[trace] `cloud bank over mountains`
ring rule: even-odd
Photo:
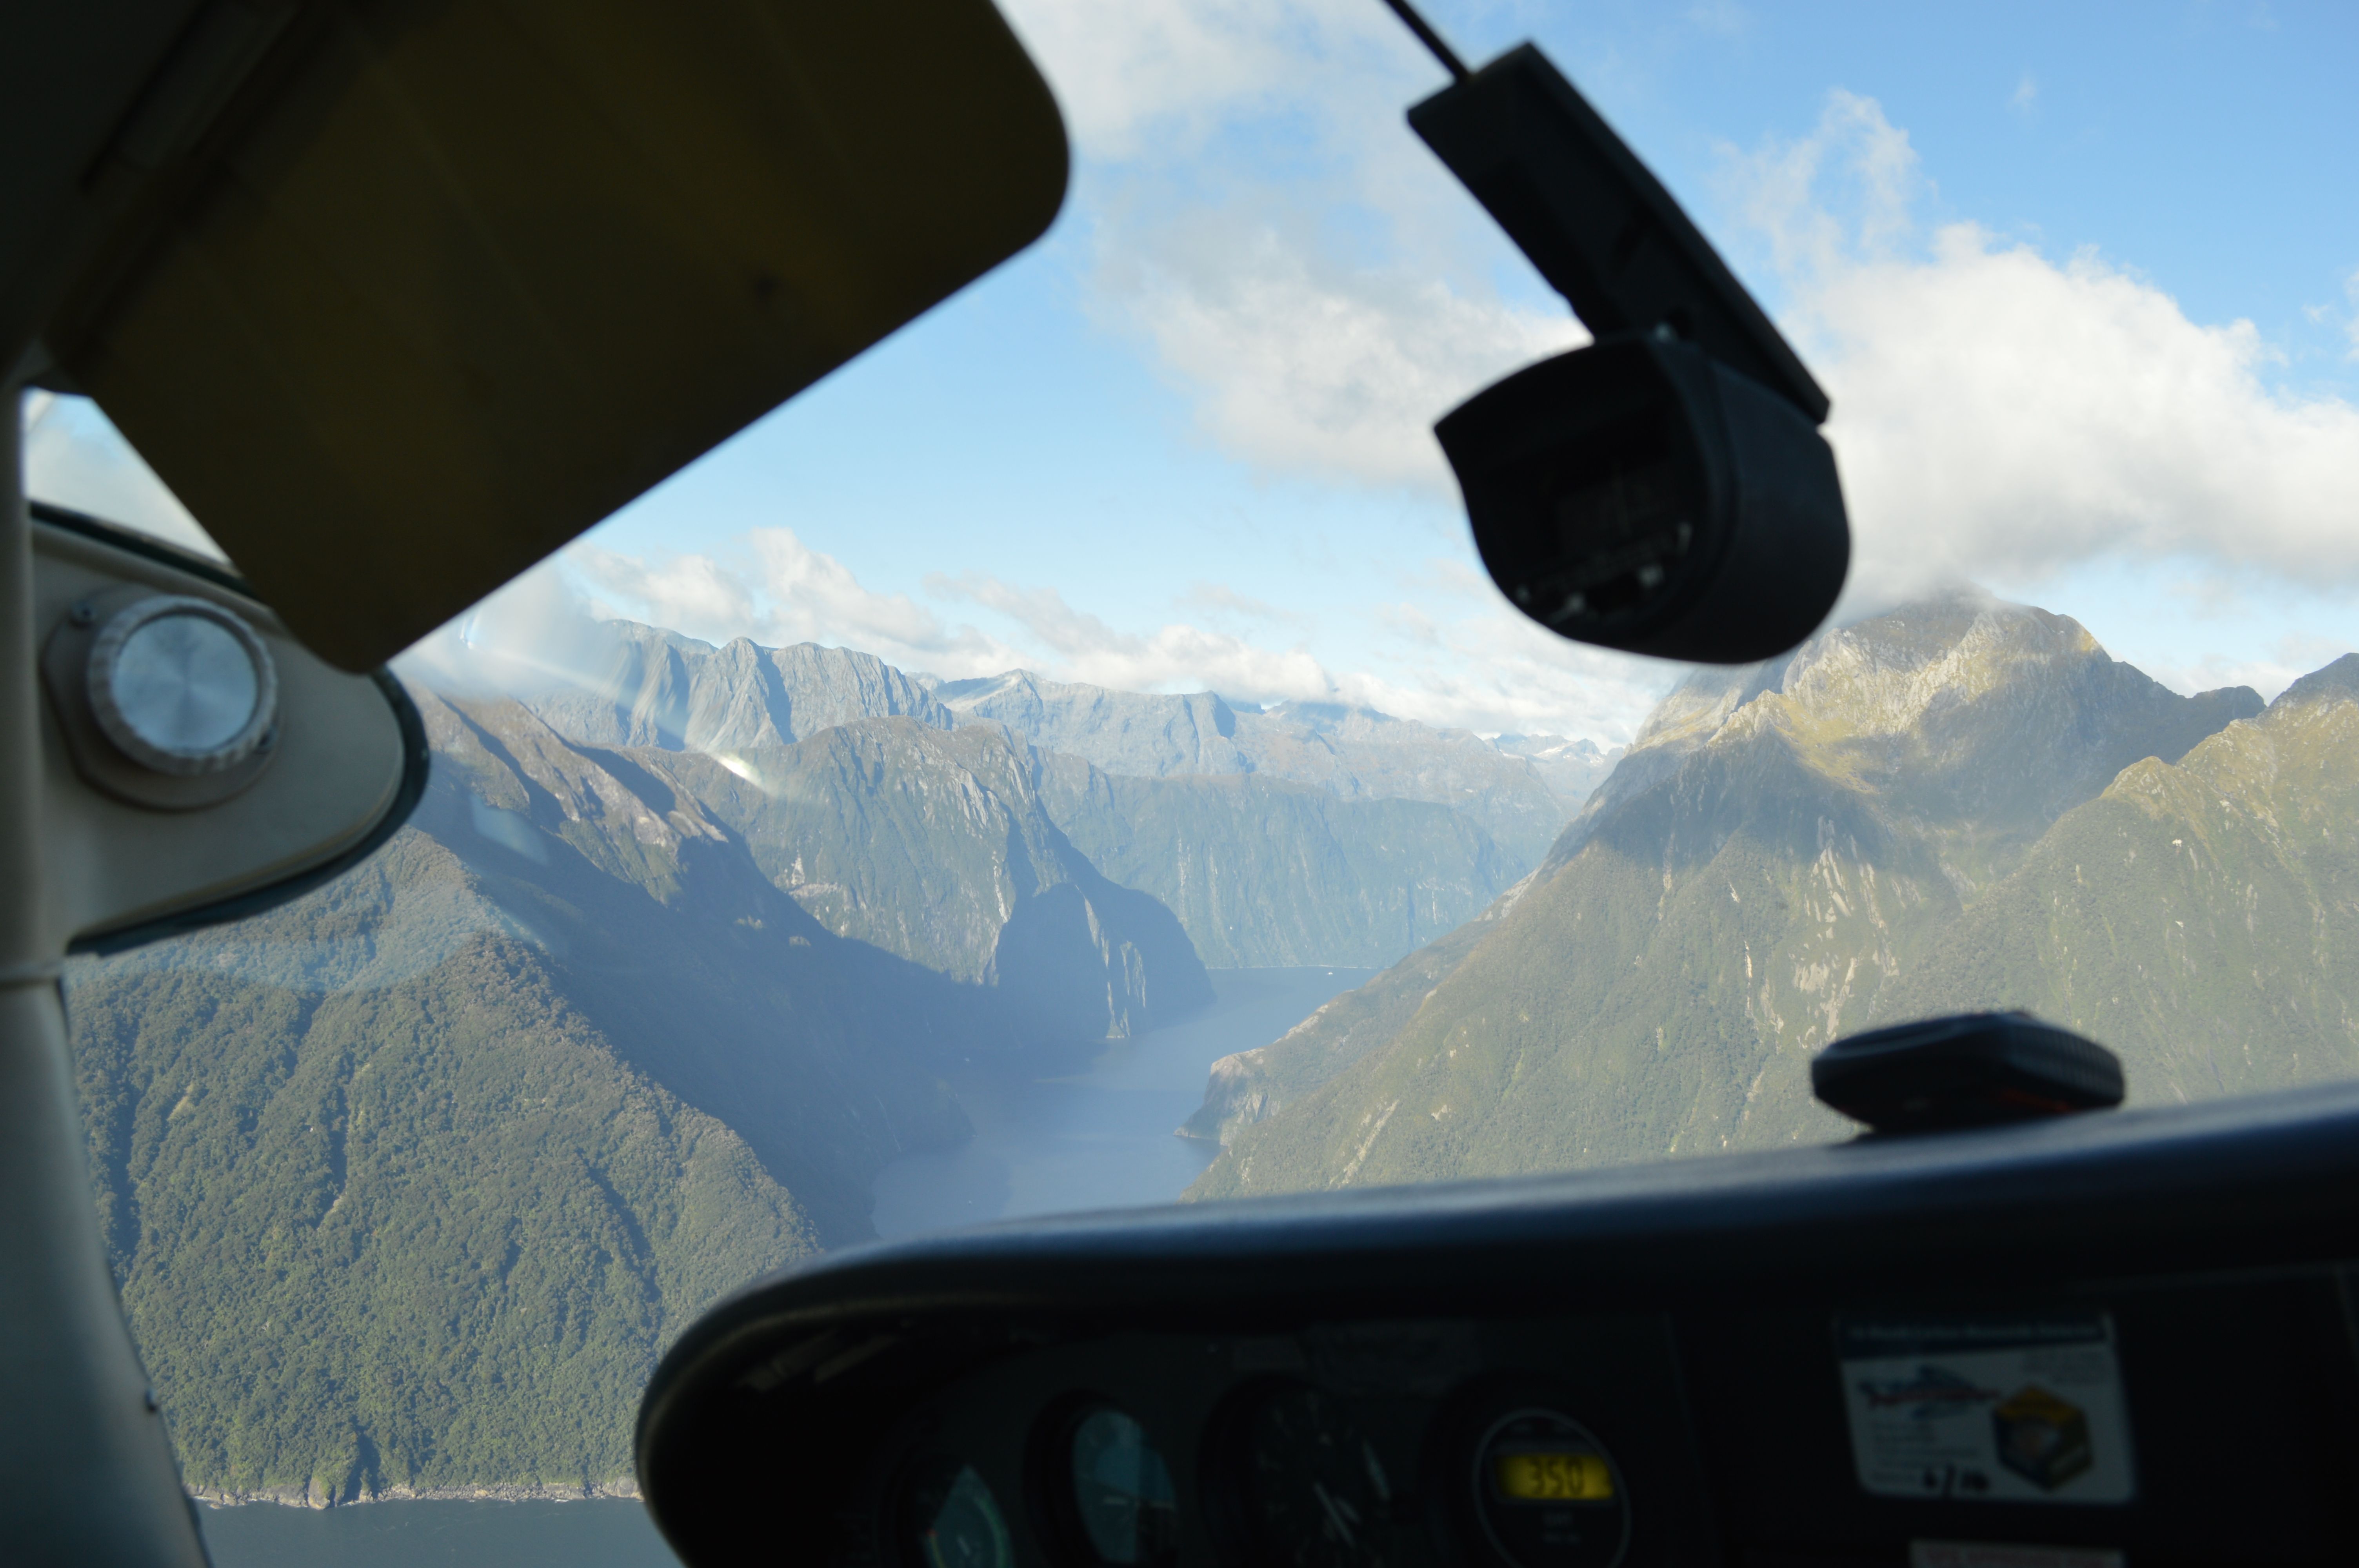
[[[2359,584],[2359,407],[2271,384],[2282,357],[2247,320],[2200,325],[2156,284],[2090,250],[2060,261],[1967,222],[1924,230],[1914,215],[1929,185],[1907,135],[1873,99],[1837,91],[1810,136],[1729,156],[1729,188],[1789,294],[1784,321],[1836,400],[1829,434],[1839,454],[1857,542],[1851,602],[1874,609],[1959,577],[2024,582],[2106,557],[2189,560],[2227,580],[2273,573],[2291,582]]]
[[[927,578],[926,600],[869,589],[840,562],[781,527],[751,532],[738,560],[684,554],[653,563],[584,543],[536,569],[412,649],[404,666],[448,690],[516,693],[577,679],[602,658],[594,623],[620,616],[719,644],[742,636],[770,647],[810,641],[874,654],[897,667],[962,680],[1027,668],[1050,678],[1145,693],[1212,690],[1247,705],[1299,700],[1352,703],[1441,727],[1625,741],[1676,673],[1675,666],[1639,664],[1563,643],[1490,602],[1497,596],[1468,568],[1437,565],[1442,605],[1473,606],[1472,613],[1433,615],[1408,601],[1384,608],[1387,635],[1419,655],[1408,679],[1337,667],[1311,651],[1316,618],[1268,604],[1221,583],[1200,580],[1172,600],[1179,618],[1144,633],[1127,632],[1070,604],[1055,587],[1023,587],[978,570]],[[1013,633],[1005,638],[956,617],[957,611],[990,616]]]
[[[603,614],[649,621],[706,640],[840,643],[954,679],[1028,667],[1052,678],[1145,691],[1215,689],[1243,702],[1340,699],[1441,725],[1626,741],[1680,669],[1565,644],[1517,616],[1474,566],[1431,422],[1499,374],[1583,341],[1580,326],[1400,120],[1441,76],[1384,8],[1363,0],[1008,0],[1009,14],[1058,89],[1078,154],[1071,207],[1052,253],[1080,312],[1177,389],[1193,440],[1275,485],[1369,497],[1431,525],[1429,558],[1388,560],[1353,603],[1306,581],[1206,565],[1185,579],[1084,588],[996,559],[991,541],[903,572],[829,554],[783,489],[776,523],[681,554],[585,542],[471,618],[477,645],[520,663],[563,661],[564,624]],[[1937,222],[1933,174],[1875,96],[1836,88],[1806,135],[1728,146],[1696,215],[1758,288],[1835,399],[1832,424],[1857,541],[1844,620],[1963,580],[2087,613],[2059,581],[2171,604],[2140,665],[2184,690],[2238,681],[2269,691],[2335,652],[2359,573],[2359,407],[2299,385],[2287,354],[2247,320],[2204,324],[2123,258],[2057,253],[1971,222]],[[178,511],[149,475],[112,460],[61,412],[41,422],[27,457],[39,492],[84,484],[118,510]],[[1612,88],[1614,65],[1563,56],[1577,77]],[[2232,602],[2246,626],[2277,617],[2266,635],[2219,631]],[[2046,111],[2027,74],[2015,111]],[[1729,17],[1660,22],[1707,33]]]

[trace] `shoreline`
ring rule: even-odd
[[[545,1483],[485,1485],[459,1487],[416,1487],[395,1486],[379,1490],[359,1490],[343,1497],[321,1494],[310,1485],[235,1490],[198,1487],[184,1488],[191,1501],[216,1509],[270,1505],[317,1511],[390,1501],[495,1501],[500,1502],[619,1500],[640,1501],[640,1494],[634,1477],[623,1477],[598,1483],[561,1485]]]

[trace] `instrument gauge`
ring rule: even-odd
[[[1513,1568],[1615,1568],[1627,1548],[1631,1509],[1622,1476],[1603,1445],[1582,1425],[1557,1411],[1541,1407],[1513,1410],[1491,1423],[1475,1444],[1471,1476],[1473,1510],[1490,1546]]]
[[[1065,1449],[1066,1514],[1082,1555],[1109,1568],[1174,1568],[1179,1559],[1177,1495],[1169,1466],[1138,1422],[1120,1409],[1103,1404],[1088,1408],[1071,1422]]]
[[[1398,1487],[1371,1440],[1340,1400],[1310,1386],[1285,1385],[1264,1394],[1230,1430],[1238,1447],[1231,1459],[1242,1520],[1258,1561],[1288,1568],[1396,1568],[1413,1560],[1409,1534],[1399,1522]]]
[[[953,1458],[935,1457],[919,1462],[903,1486],[897,1511],[904,1562],[911,1568],[1015,1568],[1015,1550],[1006,1520],[991,1488],[973,1466]]]

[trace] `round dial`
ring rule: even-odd
[[[1087,1551],[1098,1563],[1125,1568],[1169,1568],[1179,1561],[1177,1494],[1167,1464],[1136,1420],[1118,1409],[1102,1405],[1082,1417],[1073,1428],[1069,1454],[1073,1516]]]
[[[221,773],[242,762],[262,745],[277,717],[277,675],[271,656],[258,634],[234,611],[189,596],[159,595],[139,600],[116,612],[97,633],[89,651],[86,679],[92,713],[103,733],[125,755],[155,772],[184,777]]]
[[[1291,1386],[1270,1392],[1249,1414],[1241,1428],[1239,1476],[1246,1522],[1261,1559],[1293,1568],[1394,1568],[1409,1560],[1408,1537],[1397,1521],[1397,1487],[1369,1438],[1338,1400],[1310,1387]]]
[[[1514,1568],[1614,1568],[1626,1549],[1630,1526],[1629,1500],[1621,1476],[1603,1446],[1582,1424],[1551,1409],[1528,1408],[1512,1411],[1492,1423],[1475,1446],[1471,1481],[1474,1511],[1490,1545]]]
[[[899,1514],[906,1559],[912,1568],[1014,1568],[1015,1555],[1010,1531],[992,1489],[973,1466],[952,1459],[937,1458],[921,1464],[904,1488]]]

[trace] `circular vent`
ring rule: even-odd
[[[158,596],[130,605],[109,619],[92,643],[86,673],[92,712],[105,736],[129,758],[158,773],[185,777],[220,773],[239,764],[264,744],[275,722],[277,697],[276,667],[261,637],[234,611],[188,596]]]

